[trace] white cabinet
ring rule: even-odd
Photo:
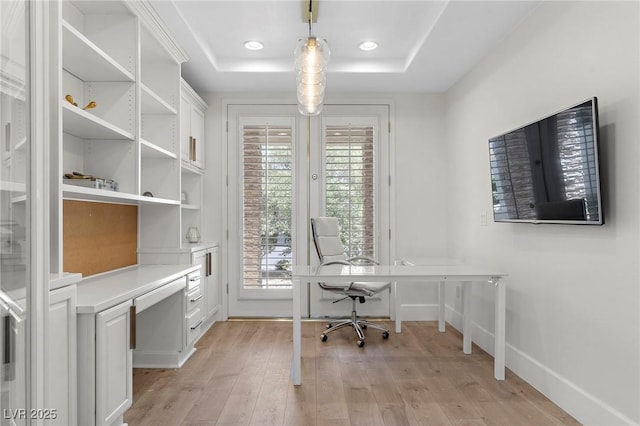
[[[96,423],[101,424],[110,424],[119,419],[132,404],[132,378],[131,323],[130,302],[125,302],[96,315]]]
[[[192,264],[201,264],[201,273],[200,286],[203,293],[202,314],[204,324],[203,331],[209,328],[211,324],[215,321],[215,315],[218,311],[220,302],[218,279],[218,246],[212,246],[203,250],[195,251],[192,255]]]
[[[78,423],[84,425],[101,425],[122,424],[123,414],[132,405],[132,386],[131,313],[132,301],[130,300],[95,314],[78,314]]]
[[[208,270],[205,274],[205,298],[206,318],[211,321],[213,321],[215,315],[219,309],[220,305],[220,293],[218,267],[219,256],[218,255],[218,246],[207,249],[208,261]]]
[[[196,341],[200,336],[202,332],[202,325],[204,321],[203,296],[203,290],[201,284],[201,270],[198,270],[188,275],[188,286],[185,295],[185,345],[192,348]]]
[[[182,264],[187,263],[200,266],[197,274],[190,274],[186,291],[187,295],[185,312],[189,318],[187,330],[187,334],[199,338],[216,320],[221,307],[221,291],[219,283],[219,247],[217,242],[208,243],[192,244],[176,250],[168,249],[161,249],[141,250],[139,254],[141,262],[151,264]],[[191,293],[196,287],[197,282],[198,293]],[[200,313],[195,313],[196,307]]]
[[[206,103],[202,99],[183,79],[181,83],[180,108],[180,116],[181,154],[183,163],[190,165],[200,170],[204,170],[205,166],[205,114],[207,107]]]
[[[47,341],[45,407],[50,407],[55,410],[55,415],[51,416],[47,423],[53,425],[68,425],[77,424],[77,408],[76,404],[77,390],[76,358],[77,350],[76,317],[76,285],[69,285],[49,292],[49,310],[46,335]]]

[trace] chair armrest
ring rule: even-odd
[[[330,261],[321,263],[320,266],[323,266],[337,264],[347,265],[351,265],[351,263],[349,261],[345,260],[333,260],[335,261]]]
[[[353,263],[353,261],[364,261],[378,265],[379,263],[374,259],[369,257],[363,256],[357,256],[353,257],[346,260],[350,263]]]

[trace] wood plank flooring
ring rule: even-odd
[[[438,333],[436,322],[403,322],[403,331],[400,335],[392,331],[389,340],[383,340],[376,330],[367,330],[367,345],[363,348],[357,348],[355,334],[348,328],[330,334],[327,342],[321,342],[319,337],[324,329],[323,322],[303,322],[302,386],[293,386],[289,379],[291,353],[292,323],[285,321],[230,321],[217,323],[198,341],[196,354],[180,369],[134,369],[134,405],[126,412],[124,420],[130,425],[230,425],[315,425],[319,426],[348,425],[510,425],[578,425],[578,422],[509,370],[505,382],[493,379],[493,358],[474,345],[472,356],[462,354],[462,336],[449,326],[446,333]],[[393,323],[387,322],[388,328],[393,329]]]

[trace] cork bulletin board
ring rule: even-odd
[[[63,246],[64,256],[63,267],[65,272],[81,273],[86,276],[137,264],[137,206],[69,200],[63,200]]]

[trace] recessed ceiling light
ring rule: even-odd
[[[375,50],[378,46],[378,44],[374,41],[365,41],[361,43],[360,42],[359,48],[364,51],[368,51]]]
[[[249,50],[261,50],[264,46],[261,42],[257,41],[248,41],[244,42],[244,47]]]

